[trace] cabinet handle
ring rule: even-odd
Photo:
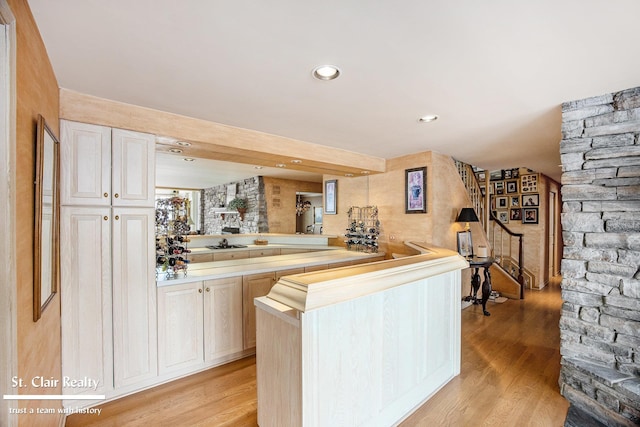
[[[210,288],[208,286],[206,289],[206,292],[210,292]]]
[[[119,215],[116,215],[115,218],[115,220],[119,220]]]
[[[115,198],[119,198],[119,194],[117,193],[115,193],[114,196]]]
[[[203,292],[202,288],[199,288],[198,292],[201,293]]]
[[[105,215],[103,218],[105,221],[108,220],[108,216]]]
[[[108,197],[108,193],[106,192],[103,194],[106,199]]]

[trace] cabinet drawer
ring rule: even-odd
[[[269,249],[264,249],[254,250],[250,251],[250,253],[249,257],[252,258],[268,256],[271,256],[280,255],[281,253],[280,249],[276,248],[271,248]]]
[[[213,254],[214,258],[214,261],[220,261],[238,259],[244,259],[249,258],[249,251],[235,251],[231,252],[220,252]]]
[[[192,254],[188,256],[188,259],[193,263],[210,262],[214,261],[214,254],[210,253],[206,254]]]

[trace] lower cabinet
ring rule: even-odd
[[[242,351],[242,277],[231,277],[162,287],[158,288],[158,358],[160,375],[167,373],[198,367],[207,362],[213,362]]]
[[[242,286],[243,296],[243,341],[244,349],[249,349],[256,346],[256,318],[254,302],[255,298],[267,295],[276,282],[276,276],[274,272],[243,276],[243,282]]]

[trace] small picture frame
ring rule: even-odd
[[[496,170],[490,172],[490,180],[492,181],[503,180],[503,170]]]
[[[486,178],[486,173],[483,171],[477,173],[477,178],[479,182],[485,182]]]
[[[509,201],[509,197],[503,196],[501,197],[496,197],[496,208],[499,209],[506,209],[510,206],[508,206]]]
[[[510,214],[510,220],[513,221],[521,221],[522,219],[522,210],[519,208],[513,208],[509,210]]]
[[[427,213],[426,185],[427,167],[418,167],[420,168],[405,169],[405,213]]]
[[[521,206],[524,207],[530,207],[539,206],[539,194],[528,194],[524,195],[524,193],[521,197],[522,199]]]
[[[502,211],[498,211],[498,217],[497,215],[498,220],[504,224],[510,223],[509,222],[509,212],[508,210],[504,210]]]
[[[512,177],[512,170],[504,170],[504,179],[511,179]]]
[[[538,174],[527,174],[520,176],[520,181],[521,193],[538,193]]]
[[[522,209],[523,213],[522,222],[524,224],[538,224],[538,208],[524,208]]]
[[[473,257],[473,246],[471,232],[469,231],[458,231],[457,234],[457,249],[460,255],[466,258]]]
[[[494,183],[495,185],[495,194],[500,195],[504,194],[504,189],[505,189],[504,185],[504,181],[498,181]]]
[[[510,207],[512,208],[516,208],[520,207],[520,196],[515,195],[517,196],[511,196],[510,199]]]
[[[333,215],[337,214],[337,180],[326,180],[324,186],[324,214]]]
[[[518,181],[516,180],[506,181],[506,193],[509,194],[518,193]]]

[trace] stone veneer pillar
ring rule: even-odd
[[[562,182],[563,211],[562,220],[564,247],[562,266],[562,291],[563,305],[560,323],[562,365],[559,382],[562,394],[572,405],[570,414],[575,410],[588,414],[595,422],[610,426],[640,425],[640,104],[640,87],[620,92],[566,103],[562,105],[563,137],[560,148],[563,169]],[[575,425],[567,417],[566,425]]]

